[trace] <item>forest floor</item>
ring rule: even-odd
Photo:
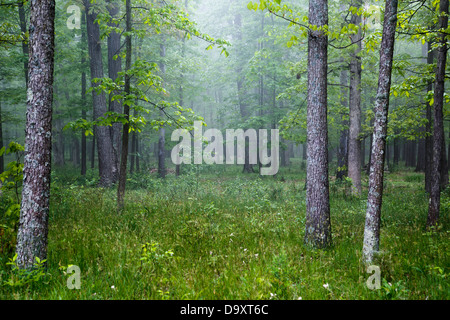
[[[128,178],[125,212],[118,214],[116,210],[116,190],[97,189],[94,174],[82,179],[73,171],[56,172],[53,177],[47,268],[23,274],[14,269],[13,251],[0,253],[0,299],[272,299],[289,300],[304,299],[449,299],[449,231],[450,193],[448,189],[442,195],[441,224],[437,230],[429,233],[425,229],[427,210],[427,195],[423,189],[423,174],[404,169],[387,174],[383,202],[380,253],[374,265],[379,266],[381,273],[381,290],[370,290],[366,283],[371,275],[360,261],[367,199],[347,196],[345,184],[330,181],[330,193],[333,246],[326,250],[314,250],[303,245],[305,212],[305,171],[296,162],[292,169],[282,168],[276,178],[241,174],[238,167],[221,167],[217,173],[207,166],[200,166],[178,178],[170,174],[164,182],[149,174],[135,174]],[[67,286],[69,275],[66,271],[69,265],[80,266],[81,290],[70,290]],[[364,177],[365,194],[367,190],[367,177]]]

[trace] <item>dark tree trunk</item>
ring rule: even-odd
[[[432,153],[433,155],[433,147],[432,124],[433,120],[432,115],[432,109],[431,105],[427,101],[426,106],[426,114],[427,120],[426,128],[427,136],[425,140],[425,188],[426,192],[431,193],[431,173],[433,158]],[[431,51],[432,43],[428,41],[427,65],[428,64],[430,65],[434,63],[434,51]],[[431,80],[427,87],[427,92],[433,91],[433,84]]]
[[[72,154],[72,162],[74,167],[76,168],[79,166],[80,162],[80,144],[78,138],[79,137],[73,136],[72,139],[72,146],[71,150]]]
[[[22,49],[24,69],[26,88],[28,88],[28,71],[29,49],[28,42],[25,38],[22,42]],[[21,33],[25,35],[27,31],[26,22],[26,17],[25,13],[24,4],[25,1],[19,1],[18,4],[19,17]]]
[[[371,152],[371,166],[369,180],[369,187],[365,227],[364,232],[363,259],[366,262],[372,262],[374,255],[379,249],[381,213],[384,177],[384,170],[387,130],[387,123],[389,107],[389,97],[391,85],[391,79],[396,28],[397,22],[397,14],[398,0],[386,0],[382,39],[380,51],[380,67],[378,85],[378,89],[374,111],[375,117],[373,137],[373,144]]]
[[[393,160],[394,166],[398,166],[399,162],[400,151],[398,138],[395,138],[394,141],[394,151]]]
[[[84,28],[86,21],[85,14],[83,11],[81,18],[81,23],[82,27],[81,34],[81,44],[82,48],[81,57],[81,66],[82,70],[81,81],[81,93],[82,111],[81,115],[83,119],[87,120],[87,103],[86,99],[87,79],[85,69],[86,71],[86,56],[87,50],[86,33]],[[81,132],[81,174],[82,176],[86,175],[87,169],[87,155],[86,157],[87,149],[86,145],[87,143],[87,138],[85,132]]]
[[[427,224],[428,227],[436,226],[439,222],[440,208],[440,200],[442,172],[442,155],[445,154],[442,150],[445,145],[443,116],[443,112],[445,85],[445,73],[447,57],[447,42],[445,33],[439,33],[439,41],[440,45],[437,51],[437,64],[434,95],[434,121],[433,144],[433,155],[431,175],[431,189],[428,213]],[[449,0],[440,0],[440,11],[441,15],[439,21],[439,30],[447,29],[448,25]]]
[[[417,162],[415,171],[418,172],[424,172],[425,170],[425,139],[420,139],[418,145]],[[423,129],[423,133],[425,130],[426,129]]]
[[[360,138],[361,126],[361,61],[359,54],[361,51],[361,39],[362,35],[361,28],[359,28],[358,33],[351,37],[352,41],[357,42],[355,45],[356,47],[354,51],[351,55],[350,72],[350,93],[349,106],[350,110],[349,119],[349,135],[348,158],[348,176],[352,181],[352,195],[360,196],[362,191],[361,178],[361,142]],[[361,22],[361,16],[356,14],[352,16],[351,22],[358,26]],[[357,0],[356,7],[359,8],[362,4],[362,0]]]
[[[95,151],[96,145],[95,141],[96,141],[95,131],[94,129],[94,134],[92,138],[91,150],[90,155],[91,153],[91,169],[94,169],[95,167]]]
[[[109,187],[114,183],[117,172],[118,169],[114,160],[113,146],[109,127],[100,126],[96,126],[94,130],[97,140],[97,146],[99,166],[99,174],[100,178],[99,185],[102,187]],[[91,79],[103,77],[103,68],[100,35],[99,25],[93,21],[97,18],[97,14],[91,10],[92,5],[89,0],[84,0],[85,7],[87,14],[87,27],[88,43],[90,59]],[[107,111],[107,106],[105,94],[101,93],[97,94],[93,89],[93,96],[94,118],[96,120],[103,116]],[[92,87],[98,87],[99,83],[91,83]]]
[[[307,137],[308,150],[307,161],[307,189],[306,200],[305,243],[317,248],[325,248],[332,244],[330,213],[327,145],[328,147],[327,116],[327,75],[328,39],[326,34],[322,31],[314,31],[310,30],[308,36],[308,60]],[[327,0],[310,0],[309,7],[309,23],[320,28],[328,24],[328,5]]]
[[[17,238],[17,262],[20,268],[27,269],[32,269],[36,257],[42,260],[47,259],[47,242],[50,194],[52,134],[53,71],[54,67],[54,44],[55,32],[54,28],[55,12],[55,1],[51,0],[30,1],[30,27],[28,89],[26,133],[25,134],[25,150],[26,154],[24,160],[22,198],[19,227]]]
[[[337,180],[342,180],[348,173],[348,143],[349,133],[348,126],[349,124],[345,117],[342,124],[343,128],[340,133],[339,145],[338,156],[338,166],[336,176]],[[341,95],[341,104],[346,110],[348,107],[348,70],[345,68],[343,68],[340,73]],[[345,116],[345,114],[341,115]]]
[[[121,42],[121,34],[114,31],[109,34],[107,41],[108,53],[108,76],[114,81],[116,81],[118,74],[122,69],[122,61],[120,56]],[[116,167],[119,167],[119,161],[121,153],[121,132],[122,124],[120,123],[114,123],[110,129],[109,127],[113,146],[113,159]],[[109,111],[121,114],[122,112],[122,106],[119,100],[112,101],[112,96],[117,95],[117,92],[112,92],[109,98]],[[116,16],[119,12],[119,2],[115,0],[110,0],[108,3],[108,11],[112,19],[117,18]],[[117,27],[117,25],[113,22],[109,22],[108,27]],[[118,180],[118,176],[113,177],[115,183]]]
[[[129,122],[130,116],[130,106],[126,103],[124,103],[124,112],[126,120],[125,124],[123,125],[122,136],[122,142],[121,159],[119,180],[117,200],[118,210],[119,211],[123,210],[124,206],[124,197],[126,185],[127,171],[128,150],[129,138],[129,132],[130,126]],[[132,45],[131,38],[131,34],[126,35],[126,71],[131,70]],[[131,0],[126,0],[126,32],[131,33]],[[125,87],[124,85],[125,94],[128,95],[131,93],[131,80],[129,75],[125,75]]]

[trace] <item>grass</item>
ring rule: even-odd
[[[81,179],[74,173],[57,173],[53,180],[47,268],[44,274],[29,283],[12,286],[5,283],[17,276],[7,262],[12,256],[11,250],[1,255],[0,266],[0,299],[284,299],[449,299],[449,244],[448,217],[450,198],[448,191],[443,194],[441,224],[439,230],[426,233],[427,196],[423,189],[423,175],[402,170],[387,175],[384,197],[380,254],[376,263],[380,268],[383,281],[381,290],[368,290],[366,282],[370,275],[360,261],[365,217],[365,199],[346,196],[345,187],[331,181],[331,214],[333,234],[333,246],[326,250],[313,250],[303,244],[305,212],[304,172],[283,168],[276,178],[240,174],[240,168],[221,168],[216,173],[211,167],[203,166],[176,178],[170,175],[164,182],[149,174],[133,175],[129,179],[125,211],[121,214],[116,213],[116,191],[95,188],[95,178]],[[68,290],[65,270],[71,264],[81,268],[81,290]]]

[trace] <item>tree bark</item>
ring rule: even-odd
[[[425,189],[427,193],[431,193],[431,173],[433,158],[432,153],[433,155],[433,147],[432,124],[433,120],[432,115],[432,107],[428,101],[426,104],[426,113],[427,121],[426,128],[427,136],[425,140]],[[431,50],[432,44],[431,42],[428,42],[427,63],[430,65],[434,63],[434,51]],[[427,88],[427,92],[433,91],[433,81],[429,81]]]
[[[29,40],[26,39],[22,40],[22,49],[24,69],[26,88],[28,88],[28,70],[29,50],[28,41]],[[24,6],[24,1],[19,1],[18,4],[19,17],[21,33],[25,35],[27,31],[26,22],[26,18]]]
[[[362,47],[361,44],[362,33],[360,27],[357,34],[351,37],[352,41],[357,43],[354,51],[351,55],[350,70],[350,92],[349,107],[350,111],[349,122],[349,135],[348,158],[348,176],[352,181],[352,195],[360,196],[362,192],[361,177],[361,142],[360,138],[361,126],[361,74],[362,70],[361,65],[361,59],[359,55]],[[361,16],[356,14],[352,16],[351,22],[358,26],[361,24]],[[355,7],[359,8],[362,4],[362,0],[357,0]]]
[[[427,222],[427,227],[434,227],[439,223],[440,207],[441,180],[442,178],[442,150],[444,145],[444,133],[443,112],[445,85],[445,73],[447,57],[447,45],[446,34],[439,32],[439,41],[440,45],[437,51],[437,63],[435,84],[434,97],[434,121],[433,144],[433,155],[431,175],[431,188]],[[447,29],[448,25],[449,0],[441,0],[439,9],[440,13],[439,26],[440,30]]]
[[[112,81],[116,81],[118,74],[122,69],[122,61],[120,56],[121,42],[121,34],[112,30],[107,39],[108,55],[108,75]],[[114,161],[116,167],[119,167],[119,161],[121,153],[121,135],[122,124],[120,123],[113,123],[110,129],[111,138],[112,140]],[[119,100],[112,100],[112,96],[117,95],[117,92],[112,92],[109,98],[109,111],[118,113],[122,113],[122,106]],[[112,20],[116,17],[119,12],[119,2],[115,0],[109,0],[107,8]],[[112,27],[118,27],[116,23],[110,21],[107,26]],[[118,176],[113,177],[115,183],[119,177]],[[117,55],[117,59],[113,58]]]
[[[99,185],[102,187],[110,187],[114,182],[118,169],[114,160],[113,146],[109,128],[102,126],[95,126],[94,131],[97,141],[97,146],[99,166],[99,174],[100,178]],[[90,10],[92,6],[89,0],[84,0],[87,22],[88,45],[89,49],[90,61],[91,79],[103,77],[103,68],[100,35],[99,25],[94,22],[97,16],[95,12]],[[97,94],[94,89],[93,92],[94,121],[103,116],[107,111],[107,106],[105,94],[101,93]],[[98,87],[99,83],[91,83],[92,87]]]
[[[85,70],[86,68],[86,54],[87,46],[86,33],[84,29],[86,23],[86,19],[84,11],[81,17],[81,23],[82,27],[81,34],[81,44],[82,48],[81,57],[81,66],[82,70],[81,81],[81,91],[82,113],[82,119],[87,119],[87,103],[86,99],[87,79]],[[81,174],[82,176],[86,175],[87,169],[87,138],[85,132],[81,132]]]
[[[54,27],[55,13],[55,0],[30,1],[29,71],[28,76],[29,82],[27,96],[27,115],[25,145],[22,198],[19,226],[17,238],[17,263],[21,269],[31,269],[37,256],[41,261],[47,259],[47,243],[51,174],[52,124],[53,82],[54,58],[54,47],[55,31]]]
[[[386,0],[382,39],[380,51],[380,67],[378,85],[378,89],[374,111],[375,116],[371,162],[369,181],[369,187],[366,216],[364,235],[363,254],[363,260],[369,263],[373,261],[374,255],[379,249],[381,213],[383,189],[384,177],[384,170],[387,132],[387,125],[389,106],[389,100],[391,84],[391,79],[397,19],[398,0]]]
[[[309,23],[318,27],[317,31],[310,30],[308,36],[308,74],[307,113],[307,182],[305,236],[305,243],[317,248],[326,248],[332,243],[330,213],[329,196],[328,163],[328,156],[327,151],[328,143],[327,120],[327,75],[328,39],[326,34],[319,28],[328,25],[328,5],[327,0],[310,0],[309,7]]]
[[[129,132],[130,126],[129,122],[130,116],[130,105],[124,102],[124,112],[126,120],[125,124],[123,125],[122,136],[122,141],[121,160],[119,180],[117,201],[118,207],[118,211],[123,210],[124,206],[124,197],[126,185],[127,171],[128,150],[129,138]],[[130,32],[132,31],[131,24],[131,0],[126,0],[126,32],[128,33],[126,37],[126,71],[131,70],[132,45]],[[125,76],[125,85],[124,89],[126,95],[130,94],[131,90],[131,81],[130,77],[127,73]]]

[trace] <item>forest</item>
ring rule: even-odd
[[[450,95],[445,91],[450,72],[447,65],[449,0],[44,0],[38,1],[0,0],[0,300],[448,300],[450,296],[450,256],[449,225]]]

